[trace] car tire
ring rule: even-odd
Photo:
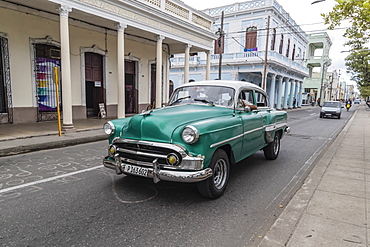
[[[320,112],[320,118],[323,118],[323,116]]]
[[[341,115],[338,115],[338,119],[342,118],[341,117]]]
[[[213,199],[215,199],[221,196],[224,192],[228,183],[229,177],[230,166],[229,159],[225,151],[219,148],[214,154],[211,160],[210,166],[208,167],[212,169],[212,176],[209,178],[197,184],[198,190],[201,195]]]
[[[280,132],[276,132],[274,138],[274,140],[265,147],[263,149],[265,158],[269,160],[274,160],[278,157],[280,149]]]

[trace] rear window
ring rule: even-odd
[[[340,102],[324,102],[324,105],[322,106],[327,107],[341,107],[341,106]]]

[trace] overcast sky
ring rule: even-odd
[[[333,44],[332,45],[330,51],[330,57],[332,60],[332,64],[329,68],[329,72],[335,69],[340,70],[341,76],[341,82],[344,78],[348,83],[350,76],[346,74],[345,63],[344,59],[350,53],[341,53],[341,51],[348,50],[350,48],[342,46],[345,42],[345,40],[342,36],[347,26],[345,24],[335,30],[327,30],[327,26],[324,24],[323,19],[320,14],[330,12],[334,6],[335,2],[334,0],[328,0],[314,4],[310,4],[315,0],[276,0],[290,15],[299,26],[308,34],[315,32],[327,32]],[[200,10],[228,5],[238,2],[244,2],[246,1],[218,0],[181,0],[186,4],[196,9]]]

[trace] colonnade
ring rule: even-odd
[[[302,106],[302,99],[303,81],[298,80],[287,77],[280,75],[275,74],[271,74],[271,79],[268,85],[269,87],[267,91],[269,96],[270,102],[270,107],[278,110],[282,110],[300,107]]]
[[[71,70],[70,54],[69,39],[70,41],[68,18],[69,14],[72,10],[72,8],[62,4],[58,9],[60,20],[61,60],[61,73],[63,80],[62,87],[63,95],[62,93],[63,107],[63,122],[62,127],[63,131],[76,131],[73,125],[72,112],[72,93]],[[125,118],[125,64],[124,33],[127,26],[125,23],[116,23],[117,33],[117,69],[118,77],[117,89],[118,97],[117,114],[118,118]],[[169,86],[165,83],[167,76],[162,76],[163,54],[163,41],[165,37],[161,35],[157,35],[156,54],[156,107],[162,107],[163,97],[162,93],[169,90],[163,90],[163,85]],[[190,48],[193,47],[189,44],[186,44],[184,49],[185,57],[184,82],[187,83],[189,79],[189,64]],[[207,51],[206,79],[210,80],[210,67],[211,55],[210,51]]]

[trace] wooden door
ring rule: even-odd
[[[99,103],[105,103],[105,91],[103,81],[103,56],[93,53],[85,53],[85,74],[86,96],[86,103],[87,117],[97,117],[99,113]]]

